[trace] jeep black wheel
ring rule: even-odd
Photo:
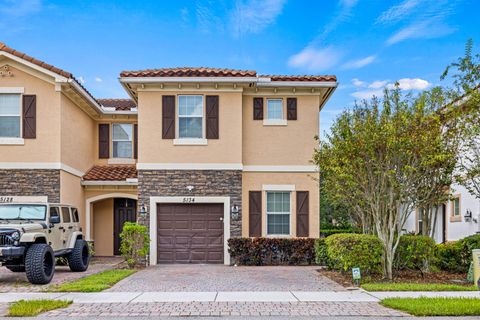
[[[25,266],[21,265],[7,265],[6,268],[13,272],[25,272]]]
[[[25,268],[27,279],[33,284],[48,284],[53,277],[55,270],[55,260],[54,253],[52,249],[49,245],[45,244],[33,244],[28,248],[25,260]]]
[[[76,272],[83,272],[87,270],[89,263],[90,259],[90,255],[88,245],[86,241],[81,239],[77,239],[74,246],[73,251],[69,254],[68,259],[69,266],[71,271]]]

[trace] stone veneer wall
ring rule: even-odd
[[[38,169],[0,169],[0,196],[4,195],[9,196],[47,196],[49,202],[60,202],[60,170]]]
[[[241,208],[242,202],[242,172],[239,170],[138,170],[138,206],[144,204],[147,208],[148,213],[144,218],[140,218],[139,222],[149,227],[150,197],[155,196],[183,196],[187,197],[202,196],[229,196],[231,201],[230,206],[237,205],[240,210],[239,216],[236,220],[231,219],[231,237],[237,237],[241,236],[241,230],[242,212]],[[190,193],[186,187],[191,185],[195,188]]]

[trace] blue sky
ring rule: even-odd
[[[328,129],[336,115],[356,101],[381,92],[382,88],[398,80],[404,90],[420,90],[439,83],[439,77],[445,66],[462,55],[466,39],[471,38],[480,42],[479,0],[323,0],[311,1],[289,0],[186,1],[84,1],[0,0],[0,40],[10,46],[75,74],[96,97],[127,97],[117,80],[121,70],[183,66],[201,66],[252,69],[264,74],[333,74],[337,76],[340,86],[321,114],[321,130]],[[479,51],[479,43],[474,48]]]

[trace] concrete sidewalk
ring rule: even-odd
[[[431,297],[457,297],[480,298],[480,292],[465,291],[463,292],[367,292],[363,290],[337,292],[329,291],[245,291],[226,292],[224,291],[216,292],[110,292],[88,293],[0,293],[0,303],[6,303],[21,300],[48,299],[71,300],[75,303],[89,304],[102,303],[138,303],[161,302],[377,302],[385,298],[394,297],[418,297],[422,296]]]

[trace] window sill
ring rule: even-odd
[[[128,158],[111,158],[109,159],[108,160],[108,164],[134,164],[136,163],[136,159]]]
[[[25,140],[22,138],[13,138],[3,137],[5,138],[0,138],[0,145],[23,145],[25,144]]]
[[[290,234],[287,235],[287,234],[283,235],[266,235],[266,238],[291,238],[294,237]]]
[[[173,142],[174,145],[208,145],[208,140],[206,139],[199,139],[195,138],[189,139],[185,138],[181,138],[179,139],[174,139]]]
[[[281,119],[283,120],[270,120],[267,119],[263,120],[263,125],[266,126],[286,126],[287,124],[287,120]]]
[[[450,216],[450,222],[462,222],[462,218],[459,214],[459,216]]]

